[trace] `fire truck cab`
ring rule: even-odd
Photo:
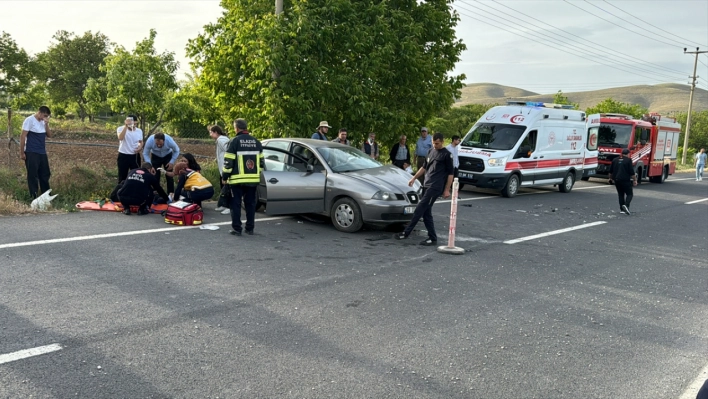
[[[612,161],[617,158],[623,149],[628,148],[639,184],[644,178],[657,183],[662,183],[675,172],[678,146],[681,126],[674,118],[664,117],[656,113],[645,115],[640,119],[635,119],[629,115],[605,113],[599,114],[599,124],[595,123],[590,129],[597,129],[598,145],[599,152],[596,172],[592,177],[607,178],[609,173]],[[582,178],[587,181],[587,176]]]

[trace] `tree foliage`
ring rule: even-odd
[[[475,122],[488,110],[498,104],[468,104],[459,107],[455,107],[443,112],[437,117],[432,118],[429,122],[428,126],[432,131],[444,133],[446,138],[457,135],[463,138]]]
[[[692,153],[701,148],[708,148],[708,110],[704,110],[702,111],[693,111],[691,114],[691,125],[688,144],[688,147],[693,150]],[[680,138],[680,144],[683,145],[684,137],[686,129],[687,116],[687,112],[681,112],[676,115],[677,122],[681,123],[681,128],[682,132]]]
[[[639,118],[643,115],[648,113],[648,109],[638,104],[630,104],[617,101],[611,98],[607,98],[593,107],[586,109],[586,114],[603,113],[617,113],[629,115],[635,118]]]
[[[106,99],[112,110],[119,112],[135,113],[138,118],[140,127],[145,131],[145,124],[152,123],[150,133],[162,123],[168,101],[178,87],[175,76],[178,65],[172,52],[157,53],[154,47],[156,31],[151,29],[149,37],[137,43],[135,48],[131,53],[122,47],[118,47],[113,55],[107,56],[101,69],[105,74]],[[100,98],[100,93],[95,92],[97,85],[90,85],[91,92],[85,94],[94,98]]]
[[[560,89],[554,96],[554,101],[552,102],[556,104],[567,105],[572,105],[577,109],[581,108],[580,107],[578,103],[574,103],[569,100],[567,96],[566,97]]]
[[[249,119],[257,134],[267,137],[291,135],[310,136],[321,119],[336,127],[346,126],[356,139],[373,130],[382,141],[394,141],[398,134],[411,130],[451,105],[459,91],[464,75],[448,76],[465,47],[455,36],[455,27],[459,19],[446,0],[394,0],[385,2],[370,0],[294,0],[287,2],[284,14],[274,16],[272,0],[223,0],[224,13],[217,23],[206,26],[205,32],[188,43],[188,52],[195,60],[193,64],[200,72],[198,81],[211,95],[215,105],[226,120],[242,116]]]
[[[0,35],[0,106],[7,106],[14,98],[22,95],[28,90],[34,74],[32,61],[24,49],[19,48],[14,40],[8,33],[4,32]]]
[[[46,81],[50,97],[53,102],[63,104],[75,104],[80,118],[84,120],[86,116],[92,117],[91,109],[87,106],[88,100],[85,91],[89,81],[99,79],[105,75],[100,69],[100,65],[110,53],[111,44],[108,37],[98,32],[94,34],[89,31],[80,36],[64,31],[59,31],[52,37],[56,42],[50,45],[47,51],[38,55],[38,60],[42,68],[42,80]]]

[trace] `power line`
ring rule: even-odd
[[[657,29],[669,34],[678,38],[686,41],[690,43],[695,43],[689,39],[687,39],[667,31],[655,25],[651,24],[644,20],[642,22]],[[636,16],[610,3],[606,0],[601,0],[604,2],[618,10],[634,18],[636,17]],[[699,46],[703,46],[708,47],[708,45],[704,44],[699,44]]]
[[[667,75],[663,73],[653,71],[638,67],[634,65],[630,66],[625,64],[619,64],[624,67],[632,67],[631,71],[624,69],[617,65],[609,64],[602,62],[597,59],[588,57],[585,55],[594,55],[601,58],[607,58],[605,54],[589,53],[585,51],[568,48],[568,44],[560,40],[553,37],[548,37],[534,32],[526,28],[525,33],[538,37],[546,42],[535,40],[527,36],[525,38],[536,42],[546,46],[554,48],[568,54],[573,55],[588,60],[592,62],[637,75],[653,80],[657,80],[656,77],[652,77],[636,73],[639,71],[666,78],[675,79],[679,79],[674,75]],[[511,33],[518,35],[518,31],[514,32],[489,23],[488,21],[479,19],[467,14],[462,14],[468,17]],[[515,29],[519,26],[512,26],[502,21],[484,16],[497,24],[503,25]],[[495,15],[484,10],[475,7],[476,10],[496,17]],[[477,12],[472,10],[459,5],[454,6],[470,12]],[[561,46],[567,48],[559,48],[547,42],[552,41]]]
[[[674,43],[670,43],[656,39],[634,31],[627,28],[619,24],[617,24],[591,12],[576,5],[567,0],[562,0],[566,3],[572,6],[581,10],[585,13],[592,15],[615,26],[628,31],[637,35],[642,36],[651,40],[657,42],[663,43],[673,47],[679,47],[683,48],[683,46],[678,45]]]
[[[540,20],[497,1],[495,0],[491,0],[501,6],[509,9],[528,18],[532,19],[564,33],[580,39],[585,42],[590,43],[596,46],[599,46],[619,55],[619,57],[635,62],[639,61],[645,64],[654,65],[658,68],[666,70],[666,71],[678,73],[682,75],[685,74],[685,71],[680,71],[662,66],[651,62],[632,57],[626,56],[621,52],[608,48],[607,45],[591,41],[573,33],[557,27]],[[578,41],[577,40],[569,39],[581,44],[585,45]],[[489,7],[497,11],[503,11],[501,10]],[[537,26],[532,24],[531,24],[533,26]]]

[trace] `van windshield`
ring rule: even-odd
[[[513,148],[526,129],[526,126],[492,123],[484,123],[476,126],[465,136],[461,144],[462,146],[486,149],[505,150],[509,150]]]
[[[633,125],[617,124],[602,124],[599,129],[598,145],[617,148],[626,148],[628,147],[633,129]]]

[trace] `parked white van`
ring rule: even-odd
[[[594,174],[597,166],[597,128],[591,133],[587,126],[585,112],[572,110],[572,106],[534,102],[510,102],[505,106],[498,106],[488,110],[463,138],[459,152],[459,183],[485,188],[499,189],[504,197],[514,197],[521,187],[548,185],[557,185],[560,191],[566,193],[571,191],[576,180]]]

